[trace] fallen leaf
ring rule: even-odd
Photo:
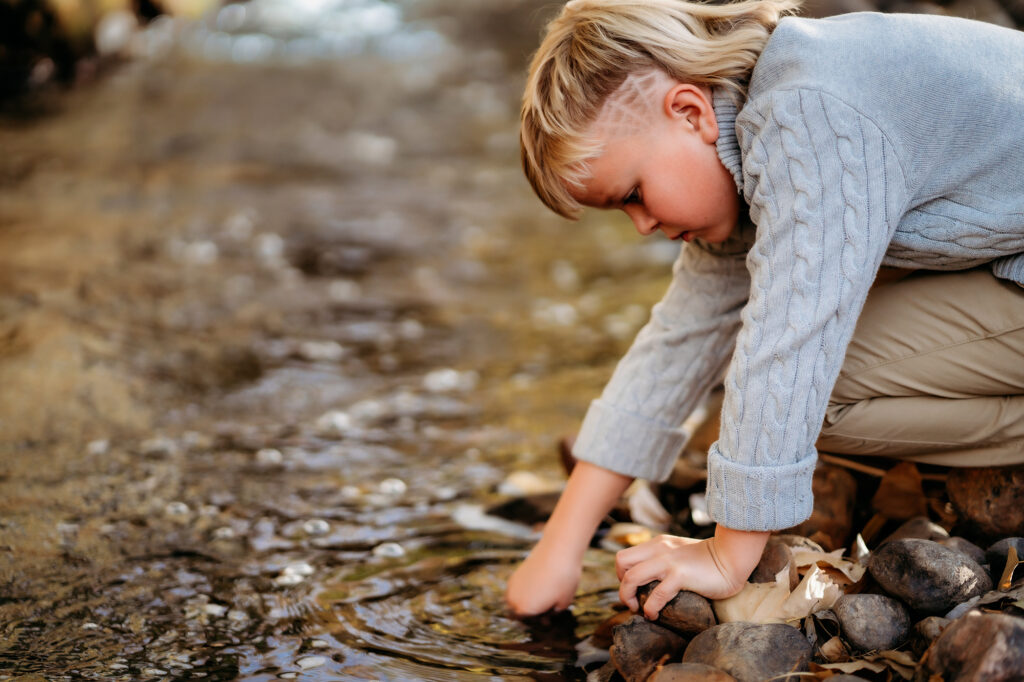
[[[998,589],[1005,592],[1011,589],[1013,580],[1012,580],[1014,571],[1020,564],[1024,562],[1019,559],[1016,547],[1009,546],[1007,560],[998,585]]]
[[[782,605],[790,596],[788,573],[788,566],[777,574],[774,583],[747,583],[739,593],[726,599],[713,600],[712,605],[719,623],[743,621],[760,623],[775,622],[782,620],[777,614]]]
[[[836,636],[824,643],[819,650],[820,655],[828,662],[841,662],[849,660],[849,652],[847,648],[840,637]]]
[[[844,592],[829,577],[826,573],[814,565],[797,587],[781,606],[777,616],[784,621],[795,619],[801,619],[819,610],[831,608]]]
[[[815,672],[815,668],[836,671],[842,673],[853,673],[864,670],[876,673],[883,672],[887,667],[884,665],[862,659],[853,661],[832,663],[820,663],[810,662],[810,670]]]
[[[614,551],[638,545],[653,539],[654,533],[651,529],[637,523],[615,523],[609,530],[606,536],[601,542],[601,546],[607,550]]]
[[[864,565],[842,558],[843,550],[839,549],[832,552],[817,552],[810,550],[793,548],[793,559],[798,569],[812,565],[819,566],[823,564],[834,567],[847,577],[853,583],[859,582],[867,569]]]
[[[872,508],[879,513],[896,520],[907,520],[913,517],[927,515],[928,505],[923,489],[921,476],[915,464],[911,462],[904,461],[889,469],[883,477],[872,500]]]

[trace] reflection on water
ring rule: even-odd
[[[612,215],[571,225],[544,213],[517,169],[516,116],[522,73],[548,4],[531,0],[257,1],[225,6],[196,24],[159,20],[136,37],[135,60],[89,88],[68,93],[49,117],[0,125],[0,439],[0,680],[40,673],[47,679],[370,679],[395,680],[580,679],[575,644],[609,614],[616,598],[611,554],[592,549],[573,613],[526,623],[509,618],[502,601],[505,580],[536,537],[531,527],[481,516],[480,510],[507,499],[496,487],[514,469],[558,478],[554,442],[573,428],[664,285],[675,246],[664,241],[644,243]]]

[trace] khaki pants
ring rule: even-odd
[[[1024,288],[996,278],[985,268],[951,273],[919,272],[890,283],[877,282],[868,297],[832,395],[817,445],[820,452],[853,455],[876,455],[949,466],[997,466],[1024,463]]]

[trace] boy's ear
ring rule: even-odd
[[[677,83],[665,94],[664,107],[666,115],[678,122],[689,126],[694,132],[698,133],[704,143],[714,143],[718,138],[719,133],[717,119],[712,105],[710,89],[687,83]]]

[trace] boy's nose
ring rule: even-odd
[[[646,237],[656,231],[659,224],[658,221],[640,206],[628,206],[623,209],[632,221],[639,234]]]

